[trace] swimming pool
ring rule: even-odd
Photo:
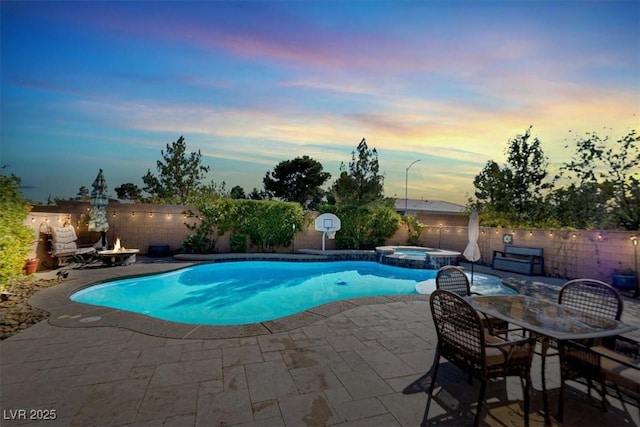
[[[436,270],[419,270],[390,266],[368,261],[302,262],[268,261],[240,261],[203,264],[165,273],[115,280],[91,286],[78,291],[71,295],[72,301],[124,310],[174,322],[204,325],[238,325],[268,321],[294,314],[326,303],[353,298],[386,295],[404,295],[417,294],[417,284],[426,285],[435,278]],[[504,287],[497,278],[478,292],[503,294],[513,292],[510,288]]]

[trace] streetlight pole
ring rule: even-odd
[[[406,168],[405,181],[405,217],[408,213],[408,173],[410,168],[416,163],[422,160],[420,159],[414,161]]]

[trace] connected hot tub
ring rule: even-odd
[[[409,268],[430,269],[438,269],[446,265],[456,265],[461,252],[417,246],[380,246],[376,248],[376,254],[378,261],[384,264]]]

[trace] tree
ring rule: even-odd
[[[518,135],[509,142],[507,150],[507,164],[501,167],[495,161],[489,161],[481,173],[474,178],[475,194],[477,199],[476,206],[486,217],[492,217],[497,225],[521,225],[538,223],[545,220],[549,214],[549,210],[544,198],[546,190],[552,188],[552,183],[546,182],[548,161],[543,152],[540,141],[536,138],[531,141],[531,127],[522,135]],[[482,222],[488,225],[486,221]]]
[[[0,174],[0,254],[0,291],[4,291],[10,287],[12,280],[21,275],[25,263],[25,259],[28,255],[35,237],[33,230],[29,227],[25,226],[24,222],[32,208],[19,190],[21,180],[13,174],[9,176]]]
[[[81,186],[77,194],[78,195],[80,200],[89,200],[90,198],[90,193],[89,189],[85,186]]]
[[[230,190],[229,197],[233,199],[246,199],[247,197],[245,193],[243,188],[240,186],[236,185]]]
[[[384,200],[384,176],[379,174],[379,170],[378,155],[376,149],[369,149],[365,139],[363,138],[357,147],[357,158],[355,151],[352,154],[352,160],[349,164],[348,168],[342,163],[340,168],[341,172],[340,177],[333,183],[332,190],[338,204],[345,204],[364,205]]]
[[[475,196],[479,204],[476,208],[480,209],[481,206],[490,206],[492,209],[503,212],[508,211],[512,208],[509,202],[507,185],[511,171],[506,167],[501,168],[494,160],[489,160],[479,175],[474,178],[474,185],[476,189]]]
[[[142,201],[142,192],[136,184],[130,183],[125,183],[120,186],[114,189],[119,199],[135,201]]]
[[[311,209],[315,209],[321,201],[323,191],[320,187],[332,176],[328,173],[323,171],[323,167],[321,163],[305,155],[291,160],[286,160],[279,163],[271,172],[267,172],[263,180],[264,190],[286,201],[299,203],[304,208]]]
[[[178,140],[166,146],[166,152],[161,149],[162,160],[157,161],[158,178],[149,171],[142,178],[145,185],[143,190],[151,195],[152,201],[159,202],[185,204],[191,195],[195,193],[210,168],[201,164],[202,156],[200,151],[187,153],[186,144],[182,135]]]
[[[598,208],[606,210],[607,214],[600,226],[637,230],[640,226],[640,138],[633,129],[629,134],[612,143],[609,136],[602,138],[595,133],[587,133],[585,137],[578,139],[575,146],[575,151],[571,161],[564,164],[561,170],[561,174],[571,180],[575,179],[578,183],[572,188],[587,189],[579,194],[574,194],[575,197],[581,196],[584,205],[593,201],[593,194],[587,190],[596,188],[600,197],[596,200]]]
[[[509,191],[516,217],[520,221],[524,223],[542,219],[547,213],[544,208],[544,191],[552,187],[551,183],[543,182],[548,175],[547,171],[548,161],[542,150],[540,141],[536,137],[530,142],[531,132],[530,126],[524,135],[518,135],[509,142],[508,155],[507,160],[511,174],[506,176],[509,180]]]
[[[263,190],[261,191],[254,187],[252,191],[249,194],[248,199],[255,200],[264,200],[268,199],[268,194]]]

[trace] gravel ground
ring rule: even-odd
[[[34,277],[25,277],[13,285],[10,290],[3,294],[0,303],[0,340],[6,339],[14,335],[47,318],[48,314],[46,311],[31,307],[28,303],[29,298],[38,291],[55,285],[60,283],[61,279],[37,279]]]

